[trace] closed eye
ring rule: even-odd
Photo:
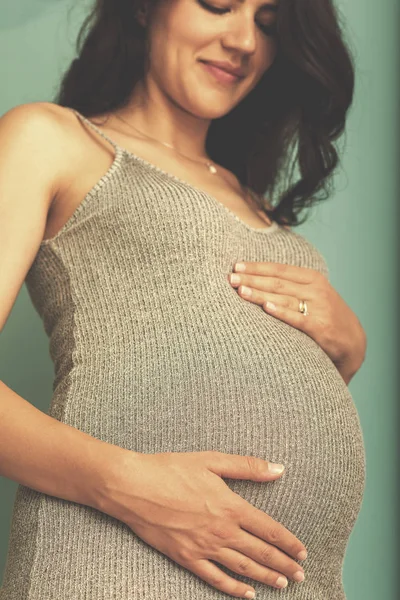
[[[219,8],[208,4],[202,0],[198,0],[199,4],[205,9],[212,13],[222,15],[228,13],[232,9],[226,8]],[[258,23],[258,27],[263,31],[263,33],[269,36],[275,36],[277,31],[276,24],[270,25]]]

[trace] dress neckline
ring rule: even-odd
[[[175,175],[164,170],[142,157],[122,148],[121,151],[130,157],[139,162],[148,168],[154,170],[160,174],[198,193],[202,194],[211,200],[228,213],[238,222],[243,226],[253,232],[264,233],[269,233],[278,229],[279,225],[276,221],[272,221],[271,225],[261,228],[254,227],[245,222],[235,213],[229,209],[226,205],[221,202],[214,196],[208,192],[182,179]],[[252,189],[251,191],[248,193],[252,193]]]
[[[153,170],[167,178],[172,180],[189,189],[205,196],[228,213],[233,218],[245,228],[254,233],[265,234],[269,234],[280,230],[280,226],[276,221],[272,221],[271,225],[262,228],[254,227],[244,221],[235,213],[210,193],[171,173],[162,169],[153,163],[119,145],[100,129],[90,120],[75,109],[70,109],[78,116],[96,131],[114,147],[117,155],[122,154],[133,159],[149,169]],[[251,188],[245,187],[250,195],[256,194]]]

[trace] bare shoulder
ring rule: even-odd
[[[69,146],[68,137],[60,112],[45,103],[35,103],[16,106],[0,116],[0,331],[6,321],[21,287],[40,247],[46,226],[49,210],[61,176],[65,169],[63,165],[63,150]]]
[[[36,143],[41,146],[44,150],[49,149],[49,155],[52,155],[58,148],[59,142],[62,141],[60,137],[65,130],[65,126],[67,122],[69,110],[65,108],[49,102],[34,102],[15,106],[9,110],[1,117],[2,127],[4,131],[11,132],[18,138],[24,136],[28,144]]]
[[[56,195],[62,180],[66,175],[66,166],[68,157],[72,150],[72,142],[71,137],[68,133],[68,125],[71,121],[71,110],[49,102],[34,102],[15,106],[6,112],[0,119],[0,130],[1,146],[4,153],[8,150],[18,152],[20,149],[21,155],[28,154],[35,157],[36,168],[39,167],[44,177],[48,178],[46,184],[52,192],[51,196]]]

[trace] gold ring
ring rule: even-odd
[[[307,305],[306,301],[303,301],[303,300],[299,302],[299,312],[306,316],[309,314],[307,309]]]

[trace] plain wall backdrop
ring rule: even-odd
[[[335,177],[335,194],[315,208],[309,221],[296,230],[315,244],[328,261],[331,283],[357,315],[367,332],[368,344],[366,361],[349,386],[360,416],[367,455],[367,481],[362,508],[349,542],[344,565],[344,585],[348,600],[394,600],[398,568],[398,458],[397,425],[399,397],[398,376],[399,351],[398,300],[400,296],[397,235],[400,193],[399,166],[400,46],[399,42],[400,4],[398,0],[336,0],[344,22],[347,40],[356,60],[356,89],[346,133],[339,146],[343,148],[341,168]],[[78,29],[91,4],[90,0],[0,0],[0,114],[19,104],[40,101],[52,101],[61,75],[75,55],[75,41]],[[52,391],[53,366],[49,358],[48,343],[40,319],[33,309],[24,284],[0,338],[0,379],[19,394],[44,412],[48,412]],[[0,582],[4,572],[12,510],[17,483],[0,477]]]

